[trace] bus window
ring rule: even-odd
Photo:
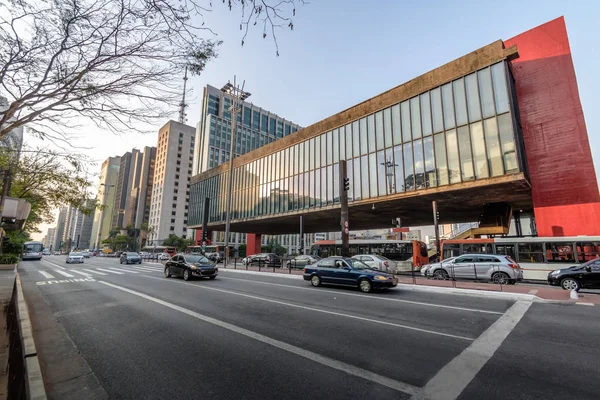
[[[500,245],[496,244],[498,245],[495,245],[495,254],[497,254],[506,255],[512,257],[510,258],[514,260],[516,259],[515,254],[515,245],[512,244],[508,245],[503,245],[505,244]]]
[[[492,253],[492,247],[490,243],[463,243],[463,254],[476,253]]]
[[[573,263],[575,260],[575,256],[573,247],[573,243],[563,242],[546,242],[546,258],[548,262],[562,262]]]
[[[456,257],[461,255],[460,248],[460,244],[456,243],[446,243],[442,245],[443,249],[443,255],[442,259],[446,259],[452,257]]]
[[[577,242],[577,247],[578,261],[582,263],[598,258],[600,258],[600,242]]]
[[[543,247],[542,243],[518,243],[518,255],[519,259],[518,262],[543,263],[544,261]]]

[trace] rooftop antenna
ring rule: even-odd
[[[183,124],[187,122],[187,120],[186,115],[187,117],[186,110],[187,106],[185,95],[186,97],[186,89],[188,77],[187,76],[187,65],[185,68],[185,72],[183,80],[184,80],[182,99],[181,103],[178,105],[180,106],[179,111],[179,118],[178,122],[182,123]]]

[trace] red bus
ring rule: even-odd
[[[418,241],[394,240],[363,240],[357,239],[349,241],[349,256],[361,254],[370,254],[382,256],[397,262],[398,267],[398,271],[409,271],[413,268],[418,269],[429,262],[428,250],[425,243]],[[331,256],[341,255],[341,240],[321,240],[313,243],[309,254],[323,258]]]

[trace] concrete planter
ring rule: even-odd
[[[14,270],[17,264],[0,264],[0,270]]]

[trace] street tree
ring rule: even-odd
[[[42,138],[62,139],[81,125],[81,116],[101,128],[116,132],[154,130],[157,122],[163,122],[180,103],[183,72],[186,68],[192,74],[200,74],[208,62],[216,56],[221,41],[203,19],[213,8],[211,0],[14,0],[0,2],[0,90],[8,99],[8,107],[0,111],[0,140],[17,127],[24,126]],[[273,38],[277,55],[279,50],[275,33],[278,28],[293,29],[297,3],[302,5],[305,0],[222,0],[234,16],[241,17],[240,25],[242,46],[253,26],[262,30],[262,38]]]
[[[193,240],[184,238],[176,235],[174,234],[169,234],[169,235],[163,242],[163,246],[171,246],[175,247],[180,251],[184,251],[186,248],[194,243]]]

